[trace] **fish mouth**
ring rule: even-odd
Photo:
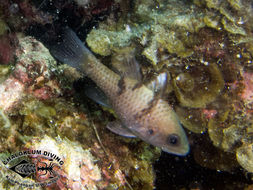
[[[179,147],[172,147],[166,148],[168,147],[163,147],[161,148],[164,152],[175,155],[180,156],[185,156],[190,152],[190,148],[188,143],[183,146]]]

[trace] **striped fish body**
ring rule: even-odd
[[[153,91],[144,85],[140,85],[138,81],[126,76],[121,76],[114,72],[104,65],[82,44],[73,31],[67,30],[65,33],[65,42],[55,49],[53,55],[61,61],[74,67],[85,74],[88,77],[93,80],[96,84],[107,96],[115,112],[121,121],[123,126],[136,136],[150,144],[159,147],[164,151],[178,155],[184,155],[188,153],[189,149],[188,141],[184,131],[181,126],[173,109],[169,106],[167,102],[162,99],[157,97],[154,91]]]

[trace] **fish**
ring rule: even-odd
[[[175,155],[184,156],[188,154],[190,148],[186,134],[180,123],[178,118],[172,107],[160,96],[161,92],[167,84],[167,74],[164,72],[158,75],[154,81],[144,83],[140,80],[141,76],[139,73],[140,67],[134,56],[128,56],[130,57],[122,60],[122,65],[127,62],[127,68],[130,68],[129,72],[118,72],[105,66],[84,44],[77,36],[73,30],[69,28],[65,28],[63,34],[63,41],[58,43],[51,48],[50,51],[53,56],[61,62],[74,68],[88,77],[95,83],[100,91],[100,93],[96,93],[97,96],[102,93],[107,97],[110,105],[115,112],[118,118],[118,120],[108,123],[107,128],[113,132],[126,137],[137,137],[154,146],[161,148],[162,151]],[[92,89],[89,94],[93,93]]]

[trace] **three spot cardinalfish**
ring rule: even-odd
[[[104,65],[85,46],[71,29],[68,28],[64,30],[63,41],[55,45],[51,50],[52,55],[62,62],[75,68],[94,81],[99,88],[107,98],[111,107],[113,108],[119,119],[113,122],[108,123],[107,128],[116,133],[126,137],[137,137],[150,144],[158,147],[166,152],[178,155],[186,155],[189,151],[189,144],[185,133],[179,122],[176,114],[166,101],[162,99],[159,92],[166,86],[167,80],[167,74],[163,72],[155,78],[157,79],[145,84],[140,81],[139,65],[133,56],[122,60],[122,65],[127,64],[127,68],[130,72],[115,72]],[[109,105],[101,101],[102,99],[94,90],[89,90],[88,94],[92,99],[105,105]]]

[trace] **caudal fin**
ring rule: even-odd
[[[50,51],[53,56],[60,61],[73,67],[79,70],[81,69],[80,63],[84,63],[84,62],[87,58],[90,53],[91,55],[91,53],[85,46],[82,42],[77,36],[74,31],[73,32],[70,28],[66,28],[63,33],[63,41],[58,43],[51,48]]]

